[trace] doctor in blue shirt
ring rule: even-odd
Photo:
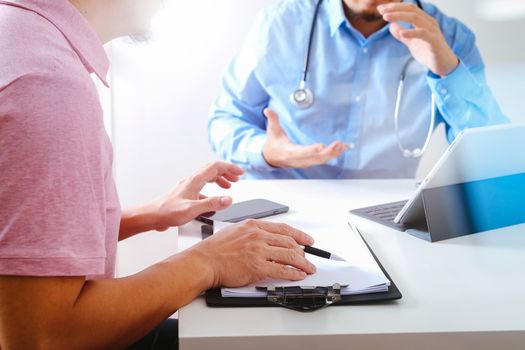
[[[441,122],[445,123],[449,142],[463,129],[507,122],[487,85],[483,62],[475,43],[475,36],[463,23],[444,14],[431,3],[408,0],[282,0],[264,10],[257,19],[241,51],[231,64],[223,79],[221,92],[214,104],[209,122],[209,137],[213,148],[222,158],[246,168],[247,178],[389,178],[414,177],[420,155],[425,151],[429,133]]]

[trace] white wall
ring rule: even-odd
[[[218,89],[220,76],[230,59],[237,51],[257,11],[265,4],[271,4],[273,0],[203,0],[199,1],[171,1],[156,22],[154,40],[148,45],[137,45],[122,41],[114,43],[112,50],[113,69],[112,74],[115,160],[117,180],[122,202],[125,206],[142,202],[165,191],[180,179],[215,158],[208,145],[206,122],[209,106]],[[433,1],[450,13],[465,20],[478,34],[480,46],[489,64],[488,73],[490,83],[505,112],[516,121],[525,121],[525,114],[519,104],[525,96],[523,85],[525,74],[524,44],[519,41],[503,40],[495,30],[507,35],[518,28],[524,27],[524,21],[517,23],[482,23],[475,19],[472,8],[474,0],[437,0]],[[444,143],[436,141],[435,152],[424,159],[425,167],[429,166]]]
[[[123,41],[115,42],[112,48],[113,87],[115,106],[114,140],[117,181],[123,205],[138,203],[163,192],[175,184],[177,180],[215,159],[207,142],[207,118],[210,105],[218,90],[221,75],[230,60],[239,48],[254,17],[261,6],[273,2],[270,0],[203,0],[199,1],[170,1],[154,24],[154,35],[150,44],[138,45]]]
[[[525,62],[521,63],[493,64],[487,67],[487,75],[489,83],[504,113],[514,122],[518,122],[525,123],[525,111],[523,107],[523,102],[525,98]],[[521,43],[516,43],[525,53],[525,44]]]

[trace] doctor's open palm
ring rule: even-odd
[[[267,163],[273,167],[282,168],[306,168],[324,164],[333,159],[338,157],[349,149],[342,141],[335,141],[328,146],[322,144],[304,145],[298,145],[291,142],[288,136],[281,126],[278,115],[270,109],[265,109],[264,113],[268,121],[267,130],[267,139],[263,149],[263,155]]]

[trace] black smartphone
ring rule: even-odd
[[[288,212],[290,207],[264,199],[255,199],[247,201],[236,203],[224,210],[219,211],[219,212],[204,214],[198,217],[197,220],[212,226],[214,221],[218,221],[236,223],[248,219],[258,219]]]

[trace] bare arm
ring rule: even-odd
[[[123,348],[135,342],[182,306],[186,304],[212,284],[210,269],[188,251],[131,277],[111,280],[87,281],[82,277],[37,278],[31,277],[0,277],[0,343],[2,349],[114,349]]]
[[[110,280],[86,281],[84,277],[38,278],[34,277],[0,277],[0,346],[3,350],[16,349],[117,349],[129,346],[182,306],[188,303],[208,288],[221,285],[230,286],[242,286],[269,277],[300,280],[316,269],[304,257],[304,253],[299,245],[311,245],[314,241],[304,233],[283,225],[251,220],[247,222],[229,227],[187,251],[183,252],[130,277]]]

